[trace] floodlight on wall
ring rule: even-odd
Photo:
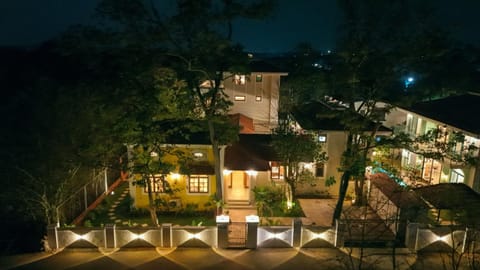
[[[245,172],[250,176],[255,176],[259,173],[257,171],[253,170],[249,170]]]
[[[231,174],[232,171],[227,169],[224,169],[223,172],[224,175],[228,175]]]
[[[172,173],[170,174],[172,179],[176,181],[180,179],[180,174],[176,173]]]
[[[196,234],[192,233],[187,233],[187,237],[189,240],[192,239],[200,239],[200,233],[194,233]]]

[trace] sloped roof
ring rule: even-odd
[[[370,180],[371,184],[378,188],[383,194],[389,198],[397,207],[402,208],[409,208],[414,207],[427,209],[428,207],[415,192],[408,190],[401,186],[392,179],[385,174],[381,173],[377,173],[370,176]]]
[[[284,70],[282,70],[277,66],[271,63],[264,60],[256,59],[254,60],[252,60],[249,64],[249,66],[252,72],[261,72],[278,73],[282,73],[286,75],[289,74]]]
[[[415,191],[418,194],[424,199],[433,205],[436,209],[456,209],[475,208],[480,209],[480,194],[476,192],[466,185],[461,183],[440,183],[440,184],[416,188]]]
[[[302,105],[293,109],[292,113],[295,119],[302,128],[308,130],[342,131],[346,130],[347,128],[342,122],[339,114],[340,110],[329,107],[328,105],[322,102],[313,102],[306,104]],[[374,129],[375,122],[369,121],[368,125],[365,129],[365,132]],[[391,130],[384,126],[381,126],[378,131],[391,132]],[[358,117],[359,121],[363,121],[365,120],[360,114]]]
[[[473,94],[468,94],[453,96],[445,98],[429,101],[417,103],[406,109],[415,113],[460,129],[469,132],[476,134],[480,136],[480,126],[478,118],[480,114],[480,94]]]
[[[271,142],[271,135],[265,134],[239,134],[239,141],[226,148],[225,157],[225,168],[231,170],[245,170],[268,171],[270,168],[269,161],[273,161],[277,160],[274,151],[270,144]]]

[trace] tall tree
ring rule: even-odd
[[[327,160],[326,152],[324,152],[321,144],[313,134],[302,133],[294,129],[290,123],[283,121],[273,132],[272,144],[280,160],[281,164],[285,169],[285,181],[288,185],[289,189],[287,195],[290,202],[295,201],[296,189],[298,184],[314,180],[314,174],[309,170],[304,168],[303,163],[322,162]]]
[[[230,103],[223,90],[223,81],[234,74],[249,72],[246,68],[248,59],[241,46],[232,40],[234,20],[241,18],[256,19],[263,19],[272,9],[273,0],[262,0],[246,2],[230,0],[180,0],[176,1],[176,8],[173,16],[169,17],[162,2],[134,0],[102,0],[98,7],[98,12],[104,18],[114,23],[116,27],[115,34],[124,44],[145,48],[162,50],[161,56],[178,72],[180,78],[186,80],[190,94],[190,98],[196,103],[195,111],[197,116],[206,121],[215,160],[216,190],[217,199],[222,199],[222,173],[220,169],[220,154],[222,146],[232,139],[232,127],[224,129],[217,126],[225,126],[229,123],[226,116]]]

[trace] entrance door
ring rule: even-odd
[[[226,193],[228,201],[249,201],[250,190],[249,185],[249,176],[242,171],[233,171],[229,176],[225,177],[226,185],[227,192]]]

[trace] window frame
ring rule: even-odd
[[[189,175],[187,181],[187,190],[189,194],[209,194],[210,190],[210,186],[209,176],[207,175],[200,174],[196,175]],[[192,189],[192,187],[196,187],[196,189]]]

